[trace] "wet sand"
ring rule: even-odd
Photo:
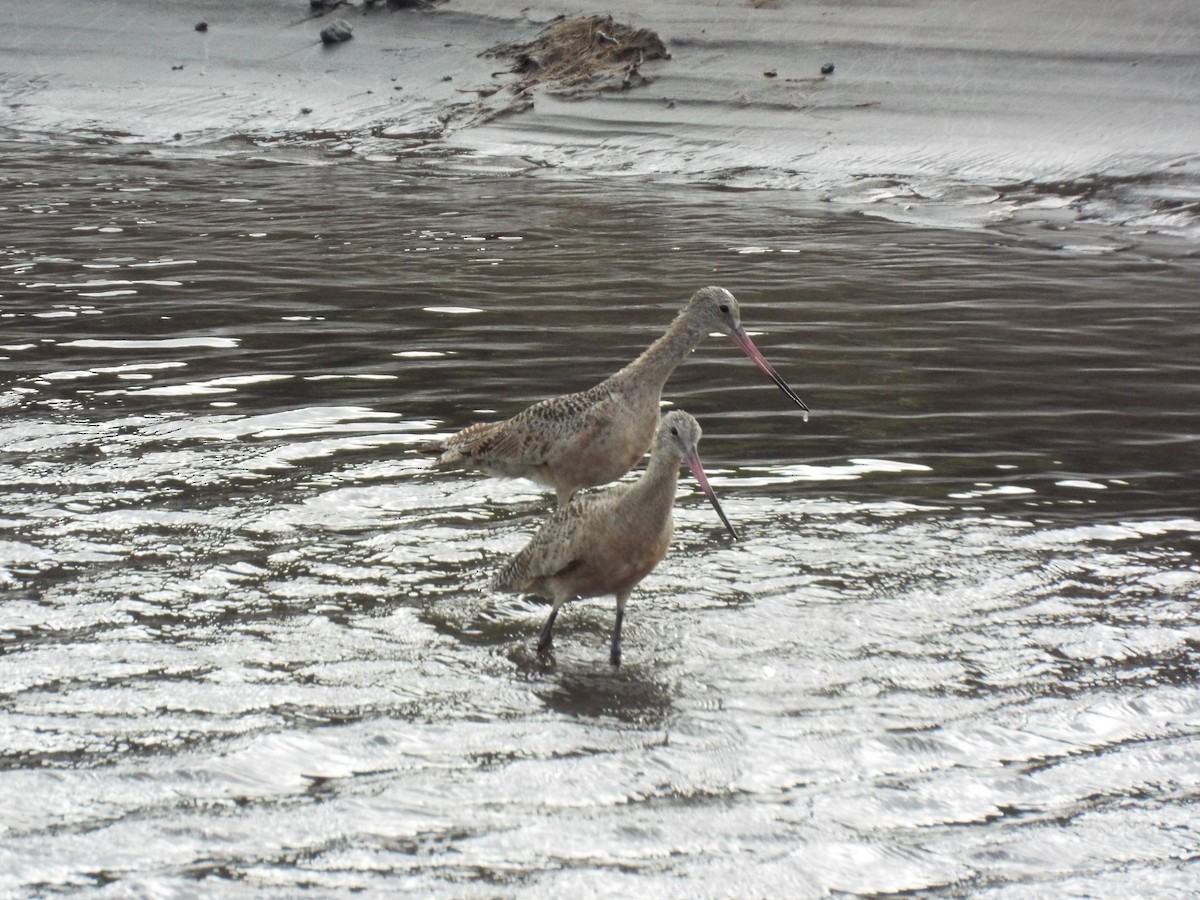
[[[612,3],[602,11],[660,34],[673,58],[640,67],[649,84],[618,92],[576,91],[568,97],[535,88],[533,108],[479,124],[476,89],[510,83],[508,63],[480,54],[499,43],[529,40],[557,15],[580,13],[570,4],[544,1],[519,10],[480,0],[455,0],[426,11],[352,5],[312,18],[307,2],[209,0],[188,5],[50,1],[11,7],[0,41],[0,126],[18,134],[90,135],[178,147],[208,146],[235,135],[266,145],[312,144],[375,155],[432,146],[575,172],[652,174],[744,186],[806,189],[917,222],[984,224],[1012,216],[1014,205],[1043,211],[1071,206],[1073,218],[1096,218],[1196,237],[1200,194],[1200,7],[1189,0],[1041,3],[1025,0],[1008,4],[931,0],[902,3],[766,3],[760,6],[724,2]],[[353,40],[323,47],[319,32],[339,16],[354,26]]]

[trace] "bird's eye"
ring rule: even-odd
[[[723,304],[719,306],[719,310],[723,313],[727,314],[731,310],[727,304]]]
[[[672,426],[671,430],[671,434],[677,437],[679,433],[677,428]]]

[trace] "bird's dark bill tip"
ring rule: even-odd
[[[787,383],[774,367],[765,359],[749,337],[744,331],[737,331],[732,335],[735,341],[743,351],[772,381],[791,401],[803,411],[804,421],[808,421],[809,407]]]

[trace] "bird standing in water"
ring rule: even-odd
[[[742,327],[737,299],[725,288],[709,286],[695,293],[660,338],[630,364],[591,389],[546,399],[501,422],[474,424],[428,448],[440,454],[438,465],[477,469],[494,476],[527,478],[554,489],[561,509],[579,489],[606,484],[627,473],[648,450],[659,421],[662,388],[674,369],[714,331],[728,335],[808,417],[808,407],[760,353]]]
[[[613,665],[621,664],[621,635],[625,606],[635,586],[656,567],[667,552],[673,533],[673,510],[680,462],[685,462],[735,540],[738,536],[721,507],[703,471],[696,448],[702,431],[694,417],[682,411],[671,411],[661,418],[649,464],[637,480],[581,495],[552,513],[529,544],[498,571],[491,584],[494,590],[535,593],[553,600],[552,610],[540,633],[538,653],[545,656],[552,644],[552,629],[559,610],[567,600],[615,594],[617,605],[611,641],[610,660]]]

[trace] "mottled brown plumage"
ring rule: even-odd
[[[491,585],[496,590],[533,593],[552,599],[553,607],[539,637],[538,652],[544,655],[551,646],[553,625],[561,605],[572,598],[616,594],[617,609],[610,654],[611,663],[619,666],[621,632],[625,605],[633,589],[666,555],[673,533],[673,509],[680,461],[686,462],[733,537],[737,537],[706,479],[696,448],[702,431],[694,418],[683,411],[673,411],[662,417],[649,464],[636,481],[577,496],[549,517],[530,543],[497,572]]]
[[[661,337],[634,361],[594,388],[541,401],[505,421],[472,425],[431,448],[440,453],[438,465],[480,470],[495,476],[523,477],[555,489],[560,508],[580,489],[605,484],[617,479],[632,468],[648,449],[658,425],[662,388],[675,367],[714,330],[730,336],[807,416],[808,408],[761,355],[741,325],[738,303],[730,292],[720,287],[705,287],[694,294]]]

